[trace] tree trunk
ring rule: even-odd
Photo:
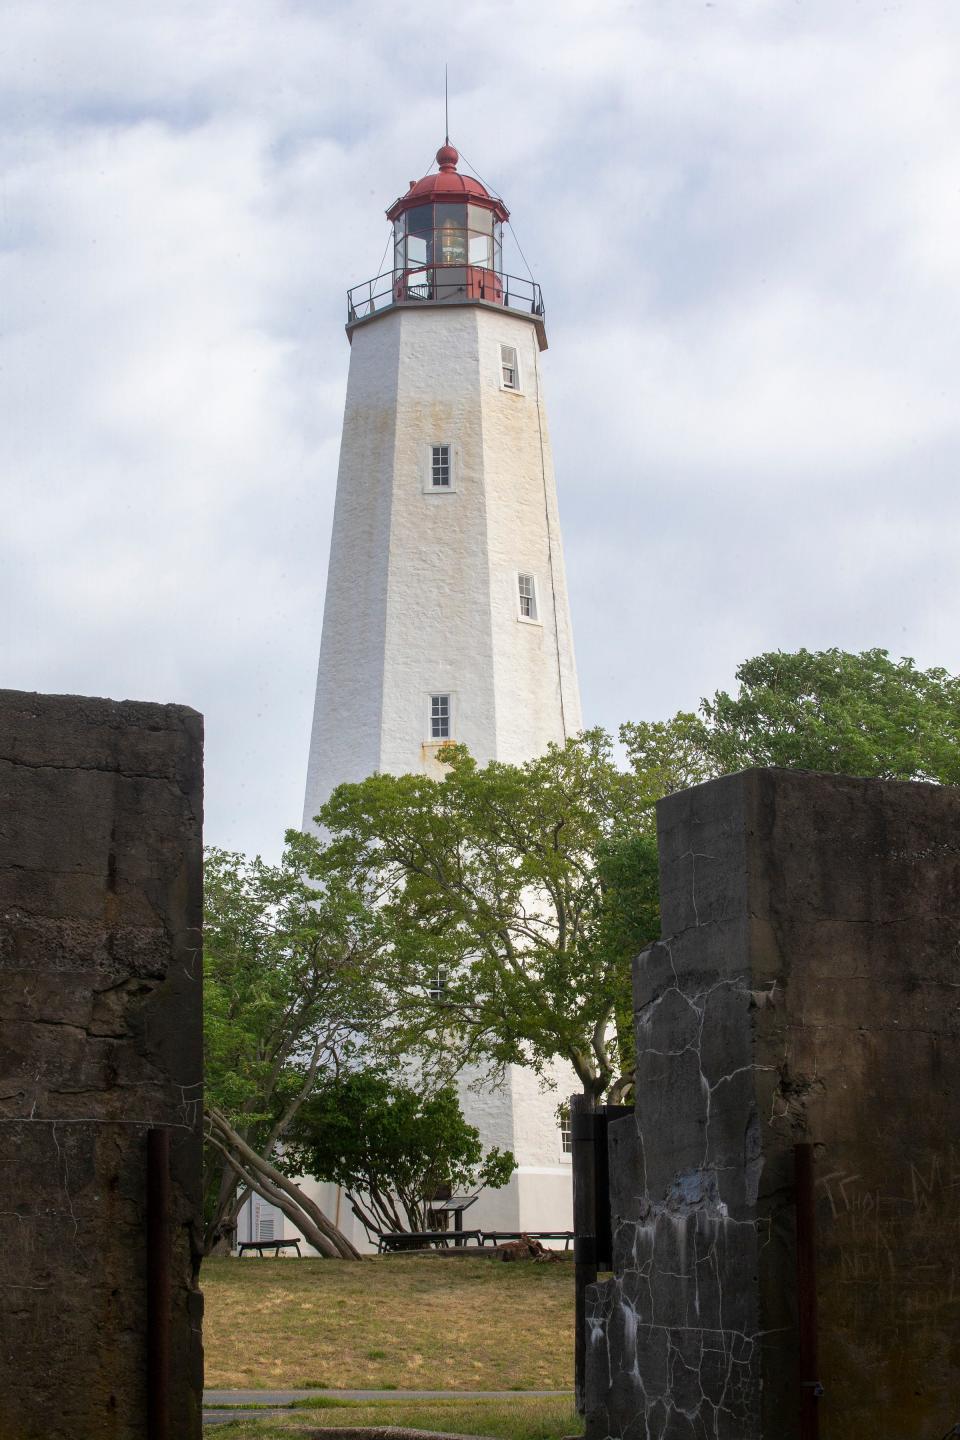
[[[226,1161],[220,1169],[213,1211],[205,1225],[203,1236],[203,1255],[211,1254],[220,1247],[227,1234],[228,1226],[225,1222],[232,1213],[236,1204],[238,1183],[236,1173]],[[208,1161],[205,1155],[204,1166],[206,1172]],[[218,1159],[224,1158],[218,1151]]]
[[[208,1139],[224,1156],[243,1181],[269,1202],[277,1205],[305,1235],[310,1243],[323,1254],[358,1260],[361,1254],[352,1243],[295,1184],[249,1146],[220,1112],[207,1106]]]
[[[228,1163],[236,1169],[236,1173],[247,1186],[276,1207],[300,1229],[308,1243],[312,1245],[326,1258],[344,1258],[331,1242],[322,1234],[284,1192],[271,1185],[261,1177],[250,1173],[237,1159],[227,1156]],[[218,1144],[215,1140],[210,1143]]]

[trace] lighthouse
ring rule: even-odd
[[[503,227],[510,217],[502,200],[459,169],[459,153],[446,142],[436,154],[438,170],[415,182],[390,207],[393,264],[389,272],[348,291],[347,326],[350,358],[304,809],[306,830],[336,785],[378,772],[442,774],[436,753],[446,741],[465,744],[477,761],[524,762],[581,730],[581,713],[540,360],[548,342],[540,286],[503,271]],[[462,1106],[485,1142],[513,1149],[520,1167],[507,1189],[482,1195],[468,1223],[506,1229],[567,1229],[570,1223],[569,1141],[557,1118],[558,1101],[578,1086],[561,1066],[557,1091],[542,1092],[533,1073],[513,1066],[502,1088],[479,1096],[463,1085]]]

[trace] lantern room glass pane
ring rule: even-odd
[[[467,208],[464,204],[438,203],[435,207],[435,228],[439,230],[446,226],[451,226],[457,229],[466,229]]]
[[[433,206],[428,205],[414,207],[406,213],[407,227],[407,234],[415,234],[427,237],[433,229]]]
[[[467,263],[466,206],[455,204],[436,204],[435,209],[434,262],[443,265],[455,265]]]
[[[472,204],[468,208],[468,228],[472,232],[490,235],[492,229],[493,211]]]
[[[427,261],[428,242],[426,236],[411,234],[407,238],[407,268],[425,265]]]
[[[469,237],[469,262],[471,266],[489,268],[491,263],[491,240],[490,235],[471,233]]]
[[[467,236],[465,231],[454,227],[450,222],[447,222],[435,232],[435,243],[434,250],[436,262],[445,265],[465,264],[467,257]]]

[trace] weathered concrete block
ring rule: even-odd
[[[0,1440],[76,1440],[88,1437],[140,1440],[147,1434],[146,1251],[146,1135],[151,1126],[170,1129],[172,1195],[171,1434],[189,1440],[201,1433],[202,1363],[196,1260],[201,1198],[202,973],[200,955],[202,876],[202,719],[183,707],[0,691],[0,1303]]]
[[[960,1412],[960,789],[778,771],[749,771],[668,798],[658,808],[664,939],[636,961],[637,1114],[611,1126],[615,1274],[591,1292],[588,1343],[588,1437],[628,1436],[633,1440],[790,1440],[799,1434],[793,1145],[815,1143],[821,1436],[826,1440],[922,1440],[943,1435]]]

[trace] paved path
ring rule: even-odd
[[[329,1399],[382,1401],[403,1400],[461,1400],[482,1399],[507,1400],[528,1397],[561,1397],[574,1394],[568,1390],[457,1391],[441,1390],[322,1390],[318,1389],[284,1390],[247,1389],[243,1390],[204,1390],[204,1425],[212,1427],[238,1418],[238,1410],[217,1408],[223,1406],[240,1406],[289,1407],[293,1402],[318,1397]],[[265,1408],[245,1412],[259,1419],[275,1418],[290,1413],[288,1408],[271,1409]]]
[[[218,1426],[237,1421],[238,1418],[248,1417],[258,1419],[277,1419],[292,1414],[288,1408],[274,1410],[268,1409],[252,1411],[248,1410],[240,1411],[235,1409],[221,1410],[213,1410],[203,1409],[203,1428]]]
[[[446,1399],[444,1400],[537,1398],[572,1395],[573,1390],[513,1390],[501,1391],[479,1390],[436,1390],[314,1389],[280,1389],[204,1390],[204,1406],[257,1404],[281,1406],[302,1400],[321,1397],[333,1400],[368,1400],[373,1401]]]

